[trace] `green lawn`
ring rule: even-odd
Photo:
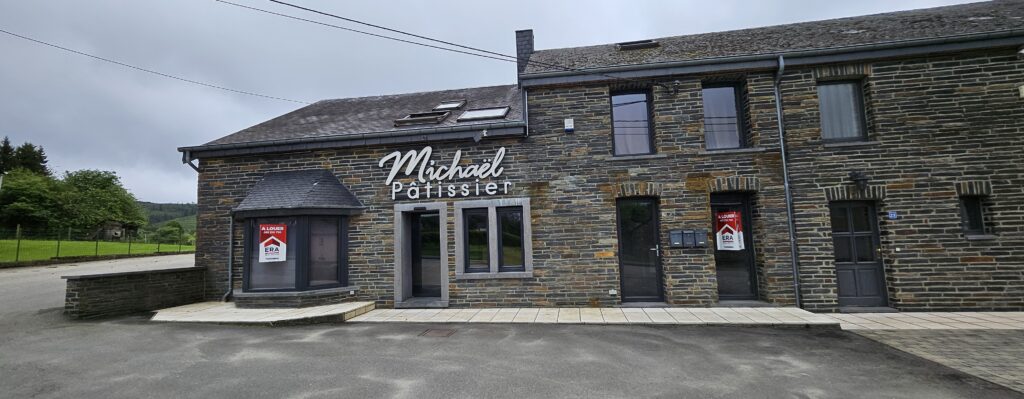
[[[66,257],[125,254],[129,254],[129,244],[125,242],[99,242],[98,244],[94,241],[61,241],[59,256]],[[22,239],[20,246],[19,261],[41,260],[49,259],[57,256],[57,240],[32,240]],[[17,240],[0,240],[0,262],[14,262],[17,246]],[[130,249],[130,254],[138,254],[155,253],[158,249],[158,244],[137,243],[133,242]],[[159,244],[159,252],[175,252],[179,250],[179,246],[171,244]],[[186,252],[194,251],[195,247],[191,245],[181,245],[180,250]]]

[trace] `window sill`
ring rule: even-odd
[[[743,148],[721,149],[704,149],[700,151],[700,155],[708,155],[731,154],[758,153],[767,151],[767,148],[763,147],[745,147]]]
[[[633,155],[611,156],[607,156],[603,157],[603,160],[612,161],[626,161],[639,160],[656,159],[660,159],[667,158],[667,154],[661,153],[655,154]]]
[[[965,239],[969,241],[989,241],[998,239],[998,236],[990,234],[966,234]]]
[[[839,142],[824,142],[823,145],[826,148],[837,148],[856,147],[875,146],[881,143],[877,141],[841,141]]]
[[[456,273],[456,280],[472,280],[495,279],[513,279],[532,278],[533,274],[532,271],[527,271],[525,272],[510,272],[488,273]]]

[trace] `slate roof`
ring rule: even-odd
[[[334,175],[331,171],[323,169],[269,172],[253,187],[243,201],[232,212],[239,213],[267,210],[316,209],[325,210],[336,210],[341,211],[362,209],[363,205]]]
[[[615,44],[534,51],[529,60],[577,69],[687,61],[725,57],[766,54],[776,54],[781,52],[835,48],[1000,31],[1024,29],[1024,2],[1013,0],[999,0],[992,2],[986,2],[818,21],[720,32],[657,38],[661,47],[623,51],[619,51]],[[547,72],[561,72],[566,70],[530,62],[523,75]]]
[[[410,131],[427,128],[450,127],[481,127],[501,122],[521,122],[523,118],[522,96],[516,85],[503,85],[405,94],[326,100],[318,102],[205,144],[202,146],[264,142],[284,140],[332,137],[341,137],[366,133]],[[441,102],[460,99],[468,101],[462,109],[454,111],[439,124],[420,124],[395,127],[393,121],[412,113],[429,112]],[[465,110],[509,105],[510,109],[504,119],[497,119],[457,122],[457,118]]]

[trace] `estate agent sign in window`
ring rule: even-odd
[[[259,224],[259,262],[262,263],[286,261],[287,253],[287,225],[283,224]]]
[[[741,212],[735,211],[726,211],[716,213],[716,236],[717,250],[722,251],[740,251],[745,249],[742,225],[742,219]]]

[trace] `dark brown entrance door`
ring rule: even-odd
[[[711,198],[712,216],[712,224],[715,234],[720,228],[719,217],[723,215],[739,215],[743,233],[741,238],[734,234],[733,239],[742,241],[743,245],[730,244],[723,247],[718,241],[718,234],[716,234],[715,253],[719,299],[731,300],[749,300],[757,298],[757,288],[754,264],[753,234],[751,226],[751,219],[749,195],[741,194],[712,194]]]
[[[431,213],[413,213],[411,218],[412,240],[411,257],[412,293],[414,297],[441,297],[440,272],[440,259],[439,212]]]
[[[663,301],[661,282],[659,234],[657,200],[653,198],[627,198],[617,200],[619,256],[622,301],[629,302]]]
[[[887,306],[887,296],[882,265],[879,257],[878,242],[877,217],[873,203],[862,201],[832,202],[830,206],[832,233],[833,237],[838,288],[839,306]]]

